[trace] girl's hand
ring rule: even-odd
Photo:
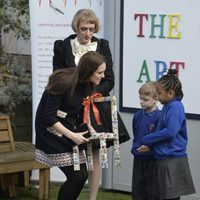
[[[137,147],[137,151],[142,153],[149,152],[151,150],[147,147],[149,146],[143,145],[141,145],[138,149]]]
[[[89,139],[88,139],[83,136],[89,132],[87,131],[85,131],[83,132],[74,133],[74,131],[72,135],[71,138],[73,141],[74,142],[78,145],[83,144],[81,143],[89,142]]]

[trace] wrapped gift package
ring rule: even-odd
[[[107,149],[112,142],[114,149],[114,163],[116,167],[120,167],[120,147],[119,142],[118,123],[117,106],[117,102],[115,96],[102,97],[99,93],[92,95],[87,98],[83,100],[84,109],[83,120],[84,124],[87,124],[90,134],[90,138],[89,136],[90,141],[87,145],[87,152],[88,170],[94,170],[92,148],[100,148],[100,154],[101,164],[102,168],[108,168],[108,160]],[[78,159],[78,150],[77,146],[74,146],[74,158],[76,161],[74,164],[74,170],[80,170]]]

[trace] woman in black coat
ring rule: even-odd
[[[55,41],[54,45],[53,68],[55,70],[62,68],[62,67],[67,68],[69,67],[72,68],[76,66],[80,58],[87,52],[92,50],[98,52],[104,56],[106,60],[106,67],[105,76],[99,85],[96,85],[93,92],[101,93],[104,96],[109,96],[110,91],[114,88],[114,75],[112,67],[113,67],[113,63],[110,49],[108,41],[104,39],[99,39],[94,37],[94,33],[98,33],[100,26],[99,20],[93,11],[89,9],[80,9],[75,15],[72,21],[72,28],[75,34],[71,35],[64,40],[59,40]],[[99,149],[95,148],[93,151],[94,167],[94,171],[89,171],[89,175],[88,179],[89,185],[89,200],[96,200],[99,185],[100,177]],[[104,115],[109,114],[104,112]],[[110,116],[106,117],[109,118]]]
[[[82,55],[89,51],[97,51],[105,57],[106,61],[106,68],[105,77],[99,85],[95,89],[96,92],[100,93],[104,96],[107,96],[114,86],[114,74],[112,69],[113,65],[112,57],[108,41],[104,39],[99,39],[93,36],[94,33],[98,32],[99,28],[99,23],[98,18],[95,18],[92,16],[93,12],[88,9],[78,11],[74,18],[72,22],[72,28],[77,33],[71,35],[64,40],[59,40],[55,41],[54,46],[53,66],[53,70],[64,68],[69,68],[77,66],[79,60]],[[82,19],[86,20],[81,23]],[[80,17],[85,16],[86,17]]]
[[[58,200],[64,200],[68,199],[73,200],[77,199],[85,182],[87,179],[87,175],[86,160],[84,150],[80,148],[79,150],[80,156],[80,171],[74,171],[74,166],[73,149],[74,145],[79,145],[89,141],[86,137],[87,131],[81,132],[76,130],[78,126],[77,121],[82,105],[83,98],[86,98],[93,90],[93,86],[98,85],[104,77],[104,73],[106,69],[106,62],[104,57],[97,52],[91,51],[82,56],[77,67],[57,70],[50,76],[48,84],[43,94],[37,109],[35,122],[36,138],[36,160],[50,166],[57,166],[63,171],[67,178],[67,179],[60,188],[58,196]]]

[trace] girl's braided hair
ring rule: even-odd
[[[161,77],[158,81],[158,83],[160,83],[167,91],[172,90],[175,92],[175,96],[179,99],[181,100],[183,97],[182,85],[180,81],[177,76],[177,70],[175,69],[168,69],[168,70],[167,74]]]

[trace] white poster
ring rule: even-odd
[[[49,75],[52,73],[53,66],[52,68],[53,47],[54,41],[58,39],[63,39],[74,33],[71,28],[71,22],[74,15],[79,9],[85,8],[89,8],[93,10],[99,18],[101,23],[101,27],[100,32],[95,36],[99,37],[103,37],[104,7],[104,0],[41,0],[29,0],[30,10],[31,37],[32,72],[32,76],[33,108],[33,143],[35,142],[34,119],[36,110],[42,94],[47,83]],[[54,167],[51,171],[51,180],[57,181],[66,180],[62,173]],[[33,173],[33,179],[35,176]]]
[[[137,0],[127,1],[122,1],[121,10],[122,19],[121,24],[121,62],[120,111],[134,112],[134,108],[140,108],[138,93],[138,90],[141,85],[147,81],[156,81],[162,76],[164,71],[169,68],[176,68],[178,71],[178,76],[182,82],[184,95],[183,101],[188,118],[200,119],[200,109],[199,102],[200,94],[198,89],[199,85],[198,75],[200,71],[199,65],[200,47],[200,11],[199,13],[200,4],[200,0],[179,0],[167,1],[151,0],[147,1],[145,0],[135,1]]]

